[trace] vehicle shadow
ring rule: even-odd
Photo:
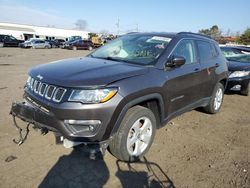
[[[50,170],[38,187],[41,188],[55,188],[59,187],[61,188],[65,187],[80,188],[87,187],[85,188],[98,187],[102,187],[106,183],[109,178],[109,171],[101,155],[97,155],[95,159],[91,159],[88,153],[81,150],[75,149],[68,155],[61,156],[57,162]]]
[[[136,188],[140,187],[147,188],[156,188],[160,187],[169,188],[175,188],[174,184],[162,169],[159,165],[153,162],[149,162],[146,158],[147,157],[143,157],[143,160],[138,160],[140,161],[133,163],[125,162],[118,160],[117,159],[116,163],[118,170],[115,175],[119,178],[123,188]]]
[[[110,173],[106,164],[103,159],[102,155],[97,155],[94,159],[90,159],[89,155],[90,154],[81,150],[73,150],[69,155],[65,155],[59,158],[57,162],[50,170],[38,187],[41,188],[50,188],[62,187],[83,188],[102,187],[106,184],[110,177]],[[148,162],[146,158],[143,158],[143,160],[135,163],[128,163],[117,160],[116,162],[117,168],[115,175],[120,181],[122,187],[127,188],[139,187],[150,188],[156,188],[160,187],[169,188],[174,188],[173,182],[171,181],[158,164],[152,162]],[[117,186],[119,187],[121,185],[114,185],[114,187]]]
[[[225,93],[227,95],[241,95],[240,91],[234,90],[226,90]]]

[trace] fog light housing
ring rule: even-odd
[[[78,134],[85,133],[87,134],[94,133],[97,129],[101,123],[101,121],[99,120],[64,120],[64,122],[70,129],[74,134]]]

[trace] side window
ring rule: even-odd
[[[197,56],[195,48],[194,41],[192,40],[182,40],[177,46],[174,50],[172,54],[172,55],[177,56],[181,56],[185,58],[186,59],[186,63],[184,64],[189,64],[196,63],[197,61]]]
[[[217,47],[216,48],[215,44],[211,44],[213,49],[213,56],[216,57],[220,54],[219,53]]]
[[[218,56],[218,52],[214,45],[209,42],[201,41],[197,41],[198,48],[200,56],[201,61],[206,61],[214,57]]]

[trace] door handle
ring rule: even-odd
[[[217,63],[216,62],[215,67],[219,67],[220,65],[221,64]]]
[[[200,71],[200,69],[199,68],[195,68],[194,71],[195,73],[196,71],[196,73]]]

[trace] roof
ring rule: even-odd
[[[167,37],[171,38],[175,37],[177,33],[165,32],[130,32],[132,33],[128,33],[128,35],[148,35],[152,36],[153,35]]]
[[[198,38],[196,37],[203,39],[207,39],[214,40],[211,37],[204,35],[196,33],[188,32],[181,32],[177,33],[171,32],[131,32],[133,33],[128,33],[129,35],[131,34],[146,35],[153,35],[167,37],[172,38],[178,36],[183,36],[194,37]]]
[[[12,26],[6,26],[0,25],[0,29],[11,30],[20,31],[31,32],[35,32],[33,29],[29,28],[22,27]]]

